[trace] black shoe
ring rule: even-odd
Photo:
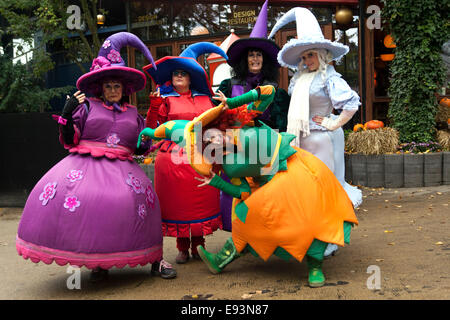
[[[199,254],[197,253],[192,253],[192,258],[195,260],[201,260],[201,258]]]
[[[160,278],[166,279],[176,278],[177,274],[176,270],[172,268],[172,267],[169,263],[164,260],[159,261],[161,262],[156,262],[152,264],[151,271],[152,275],[158,275],[162,277]]]
[[[99,282],[108,278],[108,270],[98,267],[96,268],[91,270],[90,278],[90,282]]]

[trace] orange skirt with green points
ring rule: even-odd
[[[232,212],[240,210],[239,216],[245,216],[244,222],[234,216],[232,227],[232,237],[236,248],[240,253],[248,244],[262,259],[267,260],[279,246],[300,262],[302,261],[306,253],[315,239],[328,243],[344,246],[344,222],[358,224],[351,201],[335,176],[322,161],[310,153],[296,147],[297,152],[287,159],[288,170],[278,172],[270,182],[260,187],[253,188],[250,196],[243,201],[235,199]]]

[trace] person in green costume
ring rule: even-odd
[[[187,155],[192,167],[205,178],[197,178],[203,183],[198,186],[211,185],[234,197],[232,235],[225,243],[223,248],[215,254],[207,251],[201,246],[197,247],[199,254],[212,273],[220,273],[231,262],[247,251],[266,260],[273,254],[284,259],[294,258],[301,262],[306,255],[308,270],[308,282],[311,287],[319,287],[324,285],[325,279],[322,269],[323,255],[328,243],[334,243],[342,246],[350,240],[351,225],[358,223],[350,200],[334,175],[323,162],[311,154],[299,148],[291,147],[290,143],[295,136],[287,133],[279,133],[263,123],[260,127],[252,125],[251,119],[264,111],[273,99],[275,92],[274,86],[262,86],[235,98],[217,97],[223,102],[220,106],[209,110],[191,122],[174,121],[165,124],[156,129],[145,129],[140,133],[153,139],[173,138],[189,152],[194,153],[200,147],[203,156],[205,150],[216,144],[214,158],[194,162],[195,157]],[[221,162],[220,169],[232,178],[229,184],[218,175],[217,166],[210,161]],[[196,135],[193,130],[201,122],[204,135]],[[225,128],[234,128],[218,139],[215,135]],[[230,126],[229,115],[235,116],[236,122]],[[232,147],[221,145],[222,140],[231,142]],[[213,129],[209,139],[207,133],[209,129]],[[197,141],[204,136],[208,137],[205,141]],[[179,130],[183,130],[183,138],[180,138]],[[250,118],[244,116],[250,114]]]
[[[231,67],[231,73],[232,77],[221,81],[218,89],[215,93],[222,93],[229,98],[241,95],[259,86],[272,85],[276,90],[275,94],[271,102],[263,113],[257,116],[255,120],[263,122],[272,128],[284,133],[287,129],[287,117],[290,100],[290,97],[284,89],[278,87],[280,72],[279,70],[280,66],[277,60],[277,55],[280,50],[279,46],[272,40],[267,39],[267,26],[268,0],[266,0],[263,5],[251,33],[249,37],[239,39],[233,42],[227,51],[228,58],[227,62]],[[213,100],[213,103],[218,104],[217,100]]]
[[[272,40],[267,38],[267,25],[268,1],[266,0],[263,5],[251,33],[248,37],[238,39],[231,44],[227,51],[228,58],[227,62],[231,69],[231,78],[226,79],[221,82],[216,93],[224,94],[227,98],[233,98],[242,95],[259,86],[273,85],[276,90],[272,100],[263,113],[258,115],[255,119],[255,125],[258,126],[262,123],[280,132],[287,132],[287,120],[288,110],[290,103],[290,97],[286,91],[279,86],[280,66],[277,60],[277,55],[281,48]],[[225,193],[221,193],[220,204],[224,231],[231,231],[231,216],[232,198]],[[228,182],[230,177],[222,174],[222,177]]]

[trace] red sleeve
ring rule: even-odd
[[[159,121],[159,124],[166,122],[167,118],[167,107],[164,99],[160,97],[156,98],[150,98],[150,105],[147,113],[146,120],[146,126],[153,129],[157,127]]]

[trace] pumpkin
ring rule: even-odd
[[[367,130],[364,128],[364,125],[359,123],[360,124],[356,124],[353,128],[353,131],[356,132],[363,130]]]
[[[396,48],[396,44],[395,44],[391,35],[386,35],[383,42],[384,42],[384,46],[387,48]]]
[[[382,121],[376,120],[372,120],[370,121],[369,121],[364,124],[364,128],[367,129],[373,129],[382,128],[384,127],[384,123]]]
[[[445,98],[441,99],[439,103],[443,106],[449,107],[450,109],[450,98],[446,97],[443,97]]]
[[[392,61],[394,59],[395,55],[396,54],[381,54],[380,57],[382,61]]]
[[[147,165],[152,163],[153,159],[151,158],[145,158],[143,162],[145,163],[143,164],[147,164]]]

